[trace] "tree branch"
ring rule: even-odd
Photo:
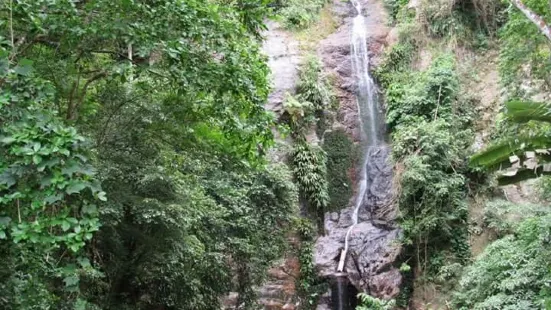
[[[86,95],[88,87],[95,81],[105,77],[107,76],[107,72],[103,71],[90,78],[84,85],[80,95],[78,101],[72,108],[67,111],[67,119],[71,121],[76,120],[78,116],[78,111],[82,104]]]
[[[533,12],[530,8],[529,8],[520,0],[510,0],[528,19],[532,21],[547,38],[551,41],[551,27],[549,27],[542,17]]]

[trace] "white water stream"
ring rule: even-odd
[[[339,272],[343,272],[346,256],[349,249],[349,238],[354,228],[358,223],[358,213],[363,203],[367,188],[367,168],[368,152],[371,147],[379,145],[382,139],[379,127],[378,117],[379,115],[375,84],[369,72],[369,60],[367,44],[367,29],[365,19],[362,13],[362,7],[358,0],[351,0],[357,12],[357,16],[353,19],[353,26],[351,38],[351,50],[352,62],[354,73],[358,82],[357,96],[357,100],[360,124],[362,128],[362,139],[365,145],[364,156],[355,207],[352,217],[353,222],[347,231],[345,238],[345,246],[341,254],[337,270]]]

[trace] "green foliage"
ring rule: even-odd
[[[370,295],[362,293],[358,295],[359,302],[360,300],[360,305],[355,309],[358,310],[391,310],[395,308],[396,302],[393,300],[386,301],[370,296]]]
[[[107,179],[109,191],[121,193],[105,211],[105,229],[99,233],[100,252],[113,254],[105,263],[107,277],[115,283],[119,297],[106,301],[120,308],[133,305],[146,309],[156,305],[163,304],[194,309],[213,309],[218,307],[219,297],[230,291],[240,292],[240,303],[250,307],[256,299],[253,286],[260,284],[271,261],[279,257],[285,248],[285,236],[297,203],[296,190],[292,183],[290,173],[282,166],[275,166],[260,172],[227,170],[215,161],[206,162],[191,159],[195,167],[185,166],[172,173],[168,171],[144,171],[135,189],[131,187],[132,180],[119,179],[116,174]],[[104,287],[108,284],[99,282],[95,286]],[[196,168],[203,170],[198,179]],[[185,160],[177,157],[172,160]]]
[[[327,177],[327,154],[317,146],[309,145],[306,139],[306,135],[315,118],[315,114],[322,114],[333,100],[333,95],[328,81],[322,74],[321,62],[316,57],[309,57],[302,66],[300,70],[296,97],[289,96],[284,104],[284,108],[289,116],[292,134],[296,140],[292,154],[293,165],[293,172],[301,194],[311,209],[321,215],[328,208],[329,200]]]
[[[105,193],[101,191],[99,184],[94,178],[94,170],[83,153],[84,138],[78,135],[74,128],[64,126],[56,119],[43,114],[34,115],[28,114],[18,122],[5,124],[1,130],[3,167],[0,172],[2,196],[0,196],[0,205],[3,205],[3,219],[1,236],[4,240],[8,234],[14,242],[29,242],[54,246],[59,243],[76,252],[85,245],[85,241],[91,240],[94,232],[99,229],[97,207],[94,203],[95,199],[106,200]]]
[[[231,291],[238,292],[241,308],[251,308],[256,298],[253,288],[261,283],[266,269],[284,250],[286,233],[297,206],[297,192],[290,172],[283,167],[266,166],[263,155],[273,143],[272,131],[273,119],[263,108],[269,89],[265,58],[260,52],[258,38],[264,19],[270,12],[267,1],[114,1],[102,0],[80,1],[20,0],[0,2],[0,256],[5,265],[0,276],[0,309],[219,309],[221,296]]]
[[[494,233],[497,237],[503,237],[508,234],[513,234],[518,227],[519,223],[529,218],[540,217],[549,214],[548,208],[539,205],[529,204],[515,204],[508,201],[500,200],[495,200],[487,203],[484,209],[484,223],[485,227]]]
[[[527,98],[532,94],[527,94],[520,86],[528,81],[535,81],[542,80],[543,84],[539,83],[531,85],[532,90],[536,93],[542,90],[548,90],[551,85],[551,80],[549,74],[551,67],[549,60],[551,53],[548,39],[542,34],[535,24],[531,21],[520,11],[515,6],[511,5],[507,10],[507,21],[501,29],[499,33],[501,44],[499,69],[502,83],[513,97]],[[523,0],[524,4],[545,20],[551,19],[551,8],[546,0]],[[541,84],[540,88],[537,84]]]
[[[460,309],[544,309],[551,296],[547,285],[551,279],[549,259],[550,251],[549,238],[551,218],[549,216],[528,218],[520,224],[514,235],[509,235],[489,245],[473,264],[466,269],[461,279],[459,288],[454,300],[455,308]]]
[[[400,42],[394,45],[393,45],[391,49],[385,53],[384,60],[382,64],[376,68],[374,75],[377,79],[379,83],[385,90],[394,85],[393,81],[401,78],[400,73],[406,69],[413,59],[416,49],[415,45],[410,42]]]
[[[398,199],[401,213],[401,224],[404,230],[404,242],[409,245],[413,266],[423,273],[427,279],[449,283],[456,273],[454,265],[466,262],[469,256],[469,250],[467,242],[468,235],[466,226],[467,216],[467,208],[465,203],[467,166],[464,159],[472,138],[470,130],[466,129],[472,117],[468,102],[459,96],[459,85],[453,57],[449,55],[444,55],[435,59],[430,67],[424,72],[410,72],[406,66],[409,60],[406,52],[398,53],[405,48],[409,49],[408,44],[387,55],[385,62],[378,73],[385,83],[385,97],[387,104],[387,121],[392,129],[393,157],[398,164],[399,195]],[[401,63],[391,64],[392,59],[399,59]]]
[[[295,145],[292,156],[293,160],[293,172],[301,194],[313,211],[318,211],[322,212],[327,210],[329,202],[328,186],[326,176],[327,175],[326,164],[327,159],[326,154],[320,147],[308,144],[304,141],[298,140]]]
[[[536,130],[530,130],[530,126],[525,126],[524,131],[528,133],[515,136],[502,138],[501,140],[471,158],[471,165],[476,166],[482,166],[494,170],[512,168],[498,177],[498,181],[500,185],[504,185],[519,182],[528,179],[551,173],[544,165],[551,160],[547,149],[551,148],[551,140],[549,134],[549,124],[545,125],[536,127]],[[518,123],[524,123],[533,121],[537,124],[540,121],[551,123],[549,116],[550,105],[545,103],[511,101],[506,104],[508,110],[506,116],[512,121]]]
[[[327,1],[328,0],[285,0],[284,6],[279,13],[283,19],[283,22],[286,27],[290,29],[302,29],[317,21],[319,13]]]
[[[317,117],[316,128],[316,132],[321,139],[322,136],[330,122],[330,121],[327,117],[328,110],[334,108],[334,104],[336,100],[331,83],[326,75],[324,75],[321,61],[316,56],[309,55],[299,69],[299,79],[297,85],[297,95],[300,100],[312,103],[313,107],[312,108],[313,115],[309,117]]]
[[[289,124],[295,138],[305,136],[313,123],[317,120],[317,128],[318,136],[322,136],[325,129],[327,120],[325,116],[326,111],[335,102],[335,97],[330,83],[327,77],[323,75],[321,62],[316,56],[308,56],[299,69],[299,79],[297,85],[297,93],[295,97],[288,94],[283,106],[289,118]]]
[[[353,168],[357,158],[356,154],[357,150],[345,131],[341,129],[337,129],[326,133],[324,136],[323,148],[327,155],[327,165],[328,181],[328,193],[330,198],[329,207],[330,210],[339,210],[347,206],[353,193],[351,181],[349,176]]]
[[[459,262],[465,262],[469,255],[469,250],[466,242],[467,234],[466,230],[467,208],[465,202],[465,177],[459,172],[464,170],[464,164],[463,156],[468,138],[459,136],[468,134],[468,132],[455,132],[453,127],[443,120],[428,122],[421,120],[417,123],[399,126],[393,136],[394,146],[393,156],[401,161],[404,171],[400,177],[401,192],[399,199],[400,209],[402,213],[402,226],[405,232],[406,242],[415,245],[418,259],[417,266],[428,266],[434,275],[439,272],[435,259],[439,256],[441,251],[450,250],[452,254],[456,256]]]
[[[291,95],[287,94],[286,98],[283,104],[283,108],[289,117],[289,126],[290,126],[292,135],[296,137],[301,137],[306,135],[307,131],[310,127],[315,121],[314,114],[313,116],[314,107],[312,103],[307,101],[299,101],[300,99]]]
[[[476,47],[481,47],[480,38],[488,35],[492,36],[496,31],[500,24],[502,6],[500,1],[496,0],[463,0],[457,1],[441,0],[435,1],[423,1],[420,8],[421,10],[422,22],[428,34],[433,37],[444,38],[454,43],[464,45],[470,45]]]
[[[308,220],[303,218],[301,218],[297,226],[301,238],[301,242],[298,254],[300,269],[300,275],[297,280],[298,294],[302,300],[301,303],[301,309],[315,309],[320,296],[327,291],[328,287],[327,282],[320,278],[314,264],[314,249],[316,233],[315,225]]]
[[[308,56],[300,68],[299,73],[299,79],[297,85],[297,92],[302,100],[310,102],[314,105],[314,110],[323,110],[329,107],[334,99],[334,95],[332,91],[332,87],[327,77],[322,74],[322,64],[319,58],[312,56]]]
[[[385,90],[385,96],[387,104],[387,122],[392,129],[400,123],[409,122],[413,119],[422,118],[426,120],[434,120],[439,118],[450,119],[452,114],[462,115],[462,111],[466,122],[472,114],[465,105],[456,104],[458,97],[458,82],[457,75],[455,71],[455,61],[449,54],[436,59],[428,70],[406,84],[401,73],[396,73],[397,79],[391,82]]]
[[[9,62],[7,51],[0,48],[0,97],[2,101],[0,105],[0,210],[0,256],[4,262],[0,292],[5,298],[0,299],[0,307],[8,309],[46,309],[50,308],[67,309],[81,302],[79,284],[84,276],[96,277],[100,275],[91,265],[89,259],[84,257],[83,247],[89,243],[100,226],[97,204],[106,200],[106,194],[102,191],[89,158],[90,149],[85,138],[77,133],[75,128],[65,125],[59,117],[45,108],[55,99],[51,84],[35,76],[31,60],[22,60],[16,65]]]
[[[384,0],[385,7],[386,7],[389,12],[391,19],[394,20],[396,19],[398,14],[402,8],[408,4],[408,0]]]

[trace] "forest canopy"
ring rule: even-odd
[[[239,303],[246,307],[252,305],[254,298],[253,286],[261,281],[265,270],[284,249],[285,234],[296,208],[296,191],[286,167],[265,164],[264,153],[273,143],[273,117],[262,108],[269,91],[265,58],[260,52],[258,38],[265,17],[270,11],[267,1],[211,1],[12,0],[0,2],[0,258],[3,262],[0,278],[0,309],[219,309],[220,297],[231,291],[239,292]]]

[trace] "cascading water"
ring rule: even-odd
[[[388,299],[394,298],[399,294],[402,277],[397,265],[398,258],[401,251],[400,244],[394,241],[402,234],[395,221],[397,213],[392,186],[393,168],[388,161],[390,150],[384,139],[385,130],[377,96],[377,87],[369,73],[371,48],[369,51],[367,42],[379,43],[384,39],[380,35],[385,20],[381,12],[380,0],[352,0],[353,8],[349,3],[334,2],[339,9],[334,12],[344,12],[351,9],[352,17],[345,19],[341,27],[321,43],[320,51],[327,68],[339,74],[339,86],[345,95],[341,103],[344,125],[351,129],[356,123],[361,134],[361,148],[363,152],[363,160],[357,184],[356,197],[351,206],[344,206],[340,210],[326,213],[324,220],[324,234],[316,239],[314,261],[318,274],[334,283],[329,297],[322,297],[319,302],[321,309],[331,304],[334,310],[351,309],[354,299],[341,296],[347,291],[351,292],[355,290],[367,293],[377,298]],[[357,105],[357,119],[359,123],[351,118],[351,107]],[[372,52],[377,53],[379,46],[374,44]],[[350,40],[342,39],[348,35]]]
[[[351,40],[351,54],[354,73],[357,80],[357,89],[356,93],[359,115],[359,119],[362,130],[362,141],[365,147],[364,158],[359,183],[359,188],[352,217],[353,222],[347,231],[345,238],[345,246],[342,252],[337,269],[338,273],[343,271],[346,257],[349,247],[349,238],[354,228],[358,223],[358,214],[360,209],[364,202],[364,198],[368,187],[367,166],[369,157],[368,154],[371,149],[379,145],[382,141],[382,131],[380,130],[378,100],[376,96],[376,89],[375,84],[369,72],[369,58],[367,44],[367,32],[365,18],[362,13],[362,7],[360,2],[356,0],[351,0],[357,12],[357,14],[353,21]]]

